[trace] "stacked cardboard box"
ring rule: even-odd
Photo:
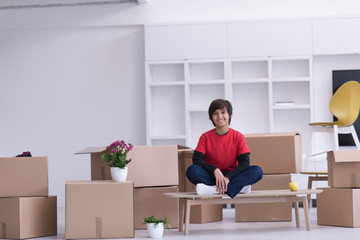
[[[146,225],[142,225],[143,217],[149,217],[153,215],[158,218],[168,217],[170,225],[174,228],[179,228],[179,203],[177,199],[164,197],[163,193],[168,192],[178,192],[179,179],[178,174],[178,150],[184,147],[172,145],[173,146],[134,146],[133,150],[129,152],[128,157],[132,158],[132,162],[128,165],[128,173],[127,180],[133,182],[134,186],[133,192],[134,196],[132,209],[134,209],[134,229],[145,229]],[[91,176],[92,180],[111,180],[110,167],[101,159],[101,155],[106,152],[106,147],[89,147],[76,154],[91,154]]]
[[[320,225],[325,225],[349,227],[360,227],[360,150],[352,150],[350,151],[331,151],[327,153],[328,169],[328,184],[330,188],[323,188],[323,192],[317,196],[317,223]]]
[[[264,175],[262,180],[252,186],[252,190],[267,190],[288,189],[288,184],[291,180],[291,173],[297,173],[301,171],[302,162],[301,135],[297,133],[275,133],[273,134],[257,134],[245,135],[246,141],[251,153],[250,158],[251,165],[257,165],[262,168]],[[235,204],[236,218],[235,216],[236,221],[244,222],[245,221],[292,221],[292,212],[291,203],[263,203],[259,204]]]
[[[191,210],[190,223],[203,223],[219,221],[223,220],[222,204],[203,204],[191,206]],[[178,152],[179,160],[179,191],[182,192],[196,192],[195,185],[188,180],[186,176],[186,171],[189,166],[192,165],[192,158],[194,151],[190,149],[185,149]]]
[[[133,182],[129,181],[125,182],[114,182],[110,180],[106,181],[70,181],[66,182],[66,196],[65,217],[66,239],[91,238],[111,238],[134,237],[133,214]]]
[[[48,157],[14,157],[12,158],[0,158],[0,223],[0,237],[3,239],[9,238],[14,239],[21,239],[48,236],[57,234],[57,200],[56,196],[48,196]]]

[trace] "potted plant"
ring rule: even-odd
[[[127,159],[127,153],[132,150],[133,146],[132,144],[126,144],[123,140],[121,141],[118,140],[107,146],[106,150],[110,153],[106,153],[102,154],[101,158],[111,167],[111,175],[113,180],[117,182],[122,182],[126,181],[127,175],[127,164],[129,164],[130,163],[132,159]]]
[[[149,217],[144,217],[143,220],[143,224],[147,224],[147,229],[149,234],[151,238],[161,238],[163,234],[165,225],[167,225],[168,231],[172,228],[171,227],[168,223],[168,218],[166,217],[163,219],[158,219],[153,216]]]

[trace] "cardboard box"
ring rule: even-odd
[[[347,227],[360,227],[360,189],[352,189],[330,188],[323,188],[323,192],[317,195],[317,223],[320,225],[325,225]]]
[[[133,181],[135,187],[143,187],[166,186],[177,185],[179,184],[178,175],[178,149],[185,148],[182,146],[170,145],[172,146],[134,146],[133,150],[128,153],[128,157],[132,158],[132,162],[128,164],[128,175],[127,180]],[[91,180],[111,180],[110,167],[101,159],[101,155],[106,152],[106,147],[89,147],[75,154],[91,154]]]
[[[178,159],[179,179],[179,191],[182,192],[196,192],[195,185],[193,184],[187,179],[186,175],[186,171],[188,167],[192,165],[192,157],[194,153],[194,150],[183,150],[178,152]]]
[[[219,221],[223,220],[223,211],[222,204],[203,204],[191,206],[190,223],[205,223]],[[183,150],[179,152],[179,188],[180,192],[196,192],[195,185],[190,182],[186,176],[186,171],[189,166],[192,165],[192,157],[195,150]],[[181,204],[183,200],[180,200]]]
[[[239,204],[235,204],[235,222],[254,222],[263,221],[261,222],[270,221],[292,221],[292,205],[289,201],[284,203],[255,203]],[[269,190],[288,189],[288,184],[291,180],[291,174],[282,174],[280,175],[264,175],[262,180],[253,185],[252,186],[252,190]]]
[[[48,157],[14,157],[6,158],[2,157],[4,158],[0,158],[0,197],[9,197],[42,196],[48,196]]]
[[[129,181],[125,182],[101,181],[66,181],[65,214],[65,219],[66,239],[73,238],[119,238],[134,237],[134,225],[133,202],[133,182]]]
[[[356,187],[360,187],[360,150],[352,150],[350,151],[331,151],[327,153],[328,171],[328,185],[331,187],[350,187],[354,188]]]
[[[173,228],[179,228],[179,203],[178,199],[174,198],[170,198],[163,195],[163,193],[178,192],[178,186],[170,186],[168,187],[162,187],[140,188],[134,188],[134,219],[135,229],[146,229],[146,225],[142,225],[143,217],[149,217],[153,215],[157,218],[162,219],[165,217],[168,217],[169,223]]]
[[[296,173],[301,172],[302,166],[302,160],[301,137],[300,133],[274,133],[272,134],[255,134],[245,135],[246,141],[251,153],[250,157],[251,165],[256,165],[260,166],[265,174],[277,174]]]
[[[223,219],[223,208],[222,204],[200,204],[202,205],[197,205],[191,206],[190,223],[207,223],[211,222],[222,221]]]
[[[40,237],[55,235],[57,235],[57,200],[56,196],[50,196],[48,197],[22,197],[0,198],[0,238],[4,239],[8,238],[13,239],[20,239]]]

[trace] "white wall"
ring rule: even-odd
[[[90,180],[90,157],[86,155],[74,155],[74,153],[89,146],[105,146],[115,140],[122,139],[137,145],[145,144],[145,119],[144,58],[144,35],[142,26],[131,26],[129,27],[76,28],[43,30],[20,30],[2,31],[0,37],[0,113],[0,156],[14,156],[24,151],[30,151],[35,156],[49,156],[49,172],[50,194],[59,195],[59,205],[63,205],[65,180]]]
[[[45,155],[49,157],[50,194],[59,195],[59,206],[64,205],[64,189],[66,180],[81,180],[90,179],[89,156],[73,154],[88,146],[106,145],[117,139],[123,139],[137,145],[145,144],[144,36],[142,24],[199,21],[222,21],[248,19],[281,18],[325,16],[355,15],[360,13],[358,0],[337,1],[333,0],[305,0],[299,1],[277,0],[151,0],[146,4],[129,3],[95,6],[0,10],[0,156],[13,156],[29,149],[35,156]],[[322,109],[331,90],[328,84],[332,81],[327,77],[329,69],[336,65],[337,59],[320,59],[315,62],[316,66],[324,68],[319,72],[315,72],[315,82],[320,79],[315,88],[315,111]],[[345,65],[353,63],[350,60],[342,61]],[[317,121],[321,116],[315,115]]]

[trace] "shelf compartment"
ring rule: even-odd
[[[214,80],[224,80],[225,78],[225,63],[223,62],[205,62],[199,63],[191,62],[193,63],[189,63],[189,72],[190,82],[194,82]]]
[[[266,133],[270,131],[269,126],[270,117],[269,114],[269,92],[267,83],[261,83],[251,84],[245,83],[247,84],[234,84],[232,87],[232,94],[233,98],[232,102],[233,110],[233,115],[230,126],[236,130],[240,131],[244,134],[261,133]]]
[[[175,82],[184,81],[185,77],[184,76],[184,64],[182,63],[172,63],[170,64],[151,64],[149,65],[150,71],[150,83],[173,82]]]
[[[272,77],[274,78],[278,78],[299,77],[310,77],[310,74],[309,59],[288,59],[284,60],[273,60],[272,63]]]
[[[190,122],[191,130],[190,128],[191,133],[190,146],[191,147],[195,149],[199,140],[200,136],[207,131],[208,131],[214,128],[214,126],[208,116],[208,112],[191,112],[190,115]]]
[[[311,120],[311,114],[310,116],[311,110],[309,109],[287,109],[289,110],[274,111],[274,127],[273,132],[297,132],[301,134],[302,144],[302,152],[305,153],[307,152],[308,143],[309,139],[309,124]]]
[[[150,130],[150,136],[158,136],[181,135],[185,135],[185,96],[184,86],[158,86],[151,88],[151,99]]]
[[[295,106],[296,105],[309,105],[310,103],[310,83],[308,82],[274,82],[273,85],[273,104],[275,107],[277,102],[293,102]]]
[[[231,63],[231,67],[232,79],[234,80],[257,79],[267,79],[268,77],[268,61],[266,60],[255,60],[253,61],[235,61]]]
[[[224,99],[225,97],[225,84],[210,84],[208,85],[191,85],[189,86],[190,94],[190,108],[195,108],[208,109],[209,106],[212,101],[219,98]]]

